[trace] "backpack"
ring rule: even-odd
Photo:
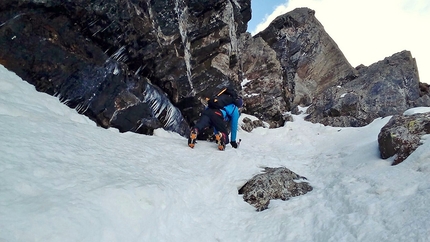
[[[237,107],[239,103],[237,100],[239,99],[239,98],[235,90],[229,87],[225,87],[227,88],[224,88],[219,92],[211,98],[208,99],[207,104],[208,102],[208,107],[214,109],[222,109],[226,106],[234,103]]]

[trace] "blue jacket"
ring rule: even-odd
[[[236,141],[237,131],[238,126],[238,122],[240,114],[238,108],[234,104],[230,104],[221,109],[225,121],[227,121],[231,122],[231,141],[234,142]]]

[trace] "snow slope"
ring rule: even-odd
[[[274,129],[259,128],[250,133],[239,130],[238,136],[243,141],[238,150],[228,146],[225,152],[218,151],[214,143],[199,141],[194,149],[188,148],[186,139],[174,133],[157,129],[153,137],[97,127],[93,122],[59,102],[57,98],[39,92],[0,65],[0,242],[31,241],[107,241],[289,241],[430,241],[430,143],[426,140],[406,161],[396,166],[390,166],[392,159],[384,160],[379,158],[377,135],[389,118],[379,119],[363,128],[341,128],[329,127],[304,121],[302,116],[294,116],[295,121],[287,123],[285,127]],[[287,201],[272,200],[267,210],[257,212],[238,195],[238,189],[249,179],[261,172],[263,166],[275,167],[284,166],[301,175],[307,177],[314,191]]]

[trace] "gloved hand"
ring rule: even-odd
[[[238,148],[238,145],[236,141],[231,141],[230,143],[233,148]]]

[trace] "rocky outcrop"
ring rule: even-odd
[[[244,117],[242,120],[242,122],[241,129],[245,131],[250,132],[254,129],[260,127],[265,127],[264,123],[263,121],[258,119],[252,120],[248,117]]]
[[[326,88],[337,85],[348,80],[355,78],[357,72],[348,62],[336,44],[325,31],[323,26],[315,17],[315,12],[307,8],[300,8],[278,17],[263,31],[252,38],[245,38],[241,58],[244,77],[250,80],[244,87],[244,92],[250,97],[246,99],[246,112],[254,115],[266,121],[271,121],[273,126],[282,126],[285,120],[282,116],[285,111],[289,111],[297,105],[310,105],[315,96],[323,92]]]
[[[299,196],[313,190],[312,186],[310,186],[308,182],[304,181],[306,178],[298,175],[285,167],[273,168],[266,167],[263,173],[255,176],[239,189],[239,194],[243,194],[243,199],[257,209],[257,211],[261,211],[267,209],[271,199],[277,199],[288,200],[289,198]]]
[[[355,127],[367,125],[376,118],[399,114],[412,107],[423,106],[430,106],[430,99],[428,85],[420,82],[416,62],[409,51],[403,51],[367,67],[363,66],[352,68],[333,40],[328,36],[323,27],[315,18],[314,11],[306,8],[301,8],[280,16],[271,23],[268,28],[252,38],[246,38],[242,58],[242,66],[244,75],[248,80],[244,87],[244,91],[249,97],[246,101],[247,105],[245,111],[269,122],[272,127],[278,127],[288,120],[283,110],[294,111],[297,105],[309,106],[307,121],[333,126],[350,126]]]
[[[285,84],[283,69],[278,59],[275,51],[261,38],[252,38],[250,34],[243,34],[240,41],[241,63],[240,67],[243,69],[243,97],[246,104],[244,108],[244,112],[255,116],[270,123],[270,127],[276,127],[283,126],[284,122],[283,114],[291,108],[286,97]]]
[[[409,51],[403,51],[367,67],[361,65],[358,69],[358,77],[342,85],[330,87],[317,97],[310,108],[306,111],[309,113],[307,120],[333,126],[339,126],[346,127],[350,126],[355,127],[367,125],[376,118],[399,114],[412,107],[421,106],[429,106],[428,95],[424,95],[420,88],[418,72],[415,60]]]
[[[420,144],[421,137],[426,134],[430,134],[430,113],[422,113],[408,116],[400,115],[394,115],[386,125],[381,130],[378,136],[378,141],[381,158],[386,159],[395,155],[392,165],[396,165],[404,161],[411,153],[417,149]]]

